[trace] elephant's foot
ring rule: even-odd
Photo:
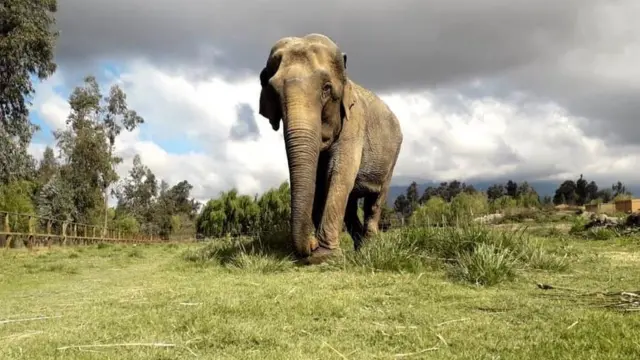
[[[304,264],[309,265],[315,265],[323,263],[332,258],[341,254],[341,248],[330,249],[320,246],[313,251],[312,251],[311,255],[307,257],[302,260]]]

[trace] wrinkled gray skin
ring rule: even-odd
[[[378,232],[379,221],[403,138],[398,119],[379,97],[355,83],[347,77],[346,68],[347,57],[332,40],[322,34],[311,34],[301,37],[282,38],[272,47],[265,67],[260,74],[261,89],[259,113],[270,121],[273,129],[277,131],[282,121],[291,182],[291,219],[292,239],[296,253],[308,264],[320,263],[339,249],[339,235],[344,223],[358,251],[364,239]],[[364,226],[357,215],[357,200],[364,197]]]

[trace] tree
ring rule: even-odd
[[[406,194],[401,194],[395,199],[394,204],[394,210],[405,218],[406,218],[411,215],[411,207],[410,203],[405,195]]]
[[[513,197],[513,198],[517,197],[518,193],[518,184],[515,182],[511,180],[508,180],[505,187],[506,191],[506,195]]]
[[[64,180],[59,173],[56,173],[44,184],[38,193],[36,201],[38,215],[45,218],[61,220],[62,221],[69,221],[75,218],[81,218],[76,212],[74,201],[74,192],[70,186]],[[57,222],[54,226],[60,225]]]
[[[193,187],[187,180],[182,181],[170,188],[167,182],[162,180],[160,186],[160,190],[152,212],[154,232],[160,235],[163,239],[168,239],[176,228],[176,219],[180,217],[181,227],[184,227],[183,222],[195,220],[198,211],[199,205],[195,200],[190,198],[190,192]]]
[[[486,191],[489,201],[494,201],[499,198],[505,195],[506,193],[503,185],[501,184],[495,184],[490,186],[489,186],[487,190]]]
[[[586,196],[585,203],[587,203],[598,198],[598,188],[597,184],[593,181],[591,181],[586,187]]]
[[[52,177],[58,173],[59,169],[59,165],[55,157],[53,149],[48,145],[43,152],[43,157],[40,162],[37,171],[37,179],[40,184],[44,184],[48,182]]]
[[[428,201],[433,197],[439,197],[447,202],[451,202],[458,194],[462,193],[475,194],[477,191],[473,185],[467,185],[466,183],[454,180],[450,182],[441,182],[438,187],[429,186],[425,190],[422,196],[419,201],[419,204],[424,204]]]
[[[111,160],[108,155],[108,145],[105,140],[104,130],[98,122],[100,96],[97,83],[87,81],[84,87],[76,87],[69,97],[71,111],[66,121],[66,129],[53,131],[60,151],[63,164],[60,169],[62,180],[73,189],[72,196],[75,211],[73,221],[96,224],[99,215],[102,202],[102,190],[104,179],[111,176]]]
[[[25,180],[21,180],[19,181],[15,181],[4,185],[0,185],[0,211],[14,212],[18,213],[33,214],[35,213],[32,200],[33,188],[34,184]]]
[[[406,199],[407,199],[409,203],[410,209],[409,211],[411,212],[417,207],[419,202],[418,187],[416,182],[414,180],[409,186],[406,190]]]
[[[545,195],[541,200],[541,204],[546,206],[554,204],[553,203],[553,198],[551,196]]]
[[[115,166],[123,160],[121,158],[113,156],[113,152],[116,138],[121,132],[123,128],[130,132],[145,121],[136,111],[128,108],[125,92],[117,85],[113,85],[110,89],[109,96],[104,98],[106,103],[99,108],[102,118],[102,123],[108,143],[108,153],[110,161],[110,169],[103,178],[103,185],[104,205],[105,209],[104,216],[104,227],[106,230],[107,224],[107,216],[109,192],[108,193],[109,186],[118,180],[118,176],[115,170]],[[93,76],[89,76],[84,80],[93,86],[98,84]]]
[[[587,189],[588,183],[586,179],[584,179],[582,174],[581,173],[579,179],[575,182],[576,186],[575,187],[576,197],[577,195],[576,201],[577,205],[584,205],[587,201],[588,194],[587,193]]]
[[[66,169],[72,185],[84,187],[85,195],[82,200],[88,202],[77,210],[86,217],[84,210],[92,210],[97,211],[95,201],[95,188],[99,189],[103,205],[103,231],[107,230],[109,187],[119,179],[114,167],[123,160],[113,154],[113,150],[116,138],[121,132],[123,128],[130,131],[145,121],[135,111],[129,109],[126,100],[126,95],[118,85],[112,85],[108,96],[103,96],[95,76],[89,75],[84,78],[84,84],[75,88],[69,98],[71,113],[67,121],[68,128],[55,134],[62,151],[72,166]],[[85,176],[89,178],[86,184],[80,184]]]
[[[618,182],[613,184],[611,188],[612,190],[614,199],[626,199],[631,198],[632,194],[628,191],[627,191],[626,187],[622,182],[618,181]]]
[[[291,210],[290,209],[290,190],[289,183],[285,181],[278,188],[269,190],[264,193],[256,201],[260,210],[260,232],[264,234],[273,229],[288,229]]]
[[[428,186],[424,191],[423,194],[419,200],[419,204],[424,204],[429,201],[432,197],[438,196],[438,188],[436,188],[432,186]]]
[[[239,195],[236,189],[231,189],[230,191],[222,193],[219,198],[208,201],[197,221],[197,230],[206,236],[219,237],[226,235],[235,236],[244,235],[248,235],[253,228],[257,227],[260,215],[260,208],[249,195]]]
[[[117,190],[115,191],[118,202],[116,208],[116,215],[130,215],[134,217],[139,224],[147,224],[152,222],[153,218],[152,210],[158,191],[158,186],[156,177],[151,170],[142,163],[140,156],[136,154],[133,159],[133,166],[129,173],[129,176],[121,181]]]
[[[600,200],[605,203],[611,202],[614,198],[612,189],[602,189],[597,191],[595,198]]]
[[[67,221],[75,217],[75,209],[73,201],[73,193],[69,185],[64,180],[61,175],[61,165],[59,164],[51,147],[47,146],[44,152],[37,171],[37,189],[35,202],[37,209],[38,215],[42,217]],[[56,226],[60,224],[52,224]]]
[[[578,197],[576,191],[576,183],[572,180],[565,180],[556,190],[553,199],[553,203],[556,205],[562,204],[575,205]]]
[[[28,120],[29,111],[27,98],[35,93],[31,78],[34,74],[39,80],[44,80],[55,72],[54,49],[58,32],[52,30],[55,23],[54,15],[57,10],[57,0],[32,1],[28,0],[3,0],[0,4],[0,61],[0,155],[0,185],[17,180],[30,178],[35,170],[34,160],[27,151],[34,131],[38,129]]]

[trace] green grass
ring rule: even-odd
[[[326,265],[310,267],[299,266],[283,253],[246,239],[225,239],[206,244],[123,246],[115,245],[29,250],[17,249],[0,251],[0,359],[406,359],[633,359],[640,351],[640,312],[623,312],[601,306],[617,298],[579,294],[597,291],[637,291],[640,286],[640,241],[623,236],[601,241],[587,241],[565,236],[540,237],[533,231],[504,232],[478,227],[463,227],[455,229],[411,229],[389,232],[370,242],[359,255],[349,251],[350,241],[344,241],[345,255]],[[166,343],[174,346],[122,346],[135,343]],[[537,283],[551,284],[560,289],[540,290]],[[105,347],[77,348],[81,345],[114,345]],[[10,321],[40,317],[45,319],[14,322]]]

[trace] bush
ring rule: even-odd
[[[239,195],[235,189],[221,194],[219,198],[209,200],[198,217],[196,222],[197,232],[207,237],[219,238],[227,236],[255,236],[266,242],[273,241],[280,241],[282,237],[288,238],[290,213],[290,191],[288,183],[284,182],[280,187],[268,190],[258,199],[254,199],[246,195]]]
[[[489,205],[487,197],[484,193],[476,193],[472,194],[463,192],[454,197],[451,202],[451,212],[452,220],[456,220],[457,223],[462,219],[463,223],[477,217],[488,214],[489,212]]]
[[[349,252],[345,254],[345,261],[351,266],[382,271],[399,271],[416,272],[435,267],[445,269],[452,278],[482,285],[493,285],[499,282],[512,279],[517,268],[526,268],[561,271],[566,269],[568,265],[567,258],[545,251],[540,243],[533,242],[523,230],[499,230],[473,223],[465,223],[458,226],[428,227],[410,227],[378,236],[365,243],[359,252]]]
[[[492,201],[490,205],[492,212],[496,213],[497,212],[503,212],[508,209],[516,208],[517,206],[517,201],[510,196],[505,195],[498,198],[493,201]]]
[[[35,210],[33,204],[32,197],[35,186],[33,183],[26,181],[16,181],[4,185],[0,185],[0,211],[35,215]],[[9,219],[9,225],[13,231],[22,232],[28,231],[29,227],[28,218],[24,216],[11,216]]]
[[[194,249],[187,250],[182,255],[183,259],[194,264],[201,266],[210,264],[222,266],[228,269],[242,269],[266,273],[270,273],[282,271],[291,267],[293,263],[292,259],[279,256],[271,251],[267,251],[262,247],[253,239],[244,237],[236,238],[227,237],[223,239],[219,239]]]
[[[450,267],[450,275],[458,279],[480,285],[494,285],[506,280],[510,280],[515,277],[515,273],[514,269],[517,262],[517,259],[509,248],[499,248],[492,244],[480,243],[474,252],[461,253],[456,266]]]
[[[442,197],[435,196],[430,198],[427,202],[420,206],[414,211],[409,219],[409,224],[414,226],[443,225],[448,223],[451,216],[450,204],[445,201]]]
[[[409,224],[415,227],[435,225],[440,226],[471,222],[475,218],[489,213],[489,205],[488,200],[483,193],[470,194],[463,192],[454,197],[449,204],[442,197],[432,197],[426,202],[414,211],[409,220]]]

